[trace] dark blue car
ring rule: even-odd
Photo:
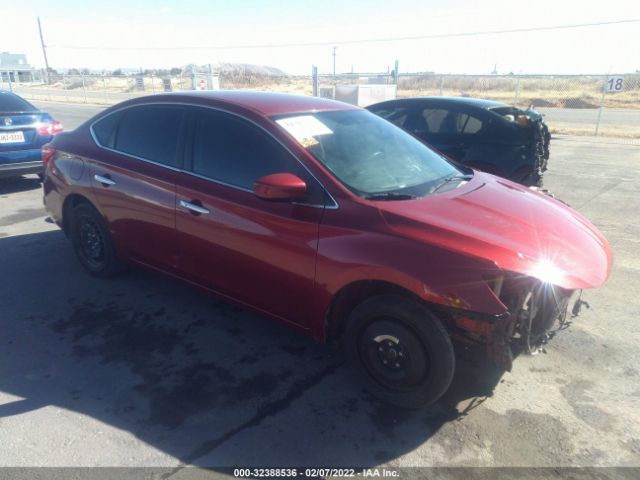
[[[41,147],[52,140],[52,136],[62,131],[62,125],[56,121],[48,114],[43,112],[28,102],[12,92],[0,90],[0,178],[18,176],[25,174],[43,174],[43,164],[41,158]]]
[[[393,100],[371,105],[367,109],[404,129],[455,161],[511,180],[527,186],[541,185],[543,172],[548,168],[550,134],[541,114],[530,108],[525,110],[494,101],[463,97],[416,97]]]

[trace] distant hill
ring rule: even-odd
[[[220,63],[211,65],[214,73],[218,73],[226,75],[237,76],[245,76],[250,75],[259,76],[282,77],[288,76],[288,74],[279,68],[269,66],[239,63]],[[208,72],[208,65],[194,66],[198,72]],[[189,71],[191,66],[185,66],[182,71]]]

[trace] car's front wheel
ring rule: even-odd
[[[112,276],[120,272],[122,268],[117,256],[109,231],[100,213],[91,205],[84,203],[75,207],[72,212],[70,237],[76,254],[83,267],[91,274],[98,277],[107,277]]]
[[[416,300],[398,295],[382,295],[368,299],[354,309],[350,316],[346,331],[345,344],[350,361],[369,391],[383,401],[406,408],[419,408],[431,404],[444,394],[451,382],[455,367],[455,356],[450,337],[438,319],[423,305]]]

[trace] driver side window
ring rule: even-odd
[[[195,117],[193,147],[193,160],[192,169],[196,173],[230,185],[252,190],[255,180],[263,176],[274,173],[290,172],[300,175],[293,160],[288,152],[257,127],[232,115],[223,112],[199,110]]]
[[[305,203],[322,203],[322,196],[314,179],[302,165],[280,144],[266,132],[259,127],[234,115],[210,109],[196,108],[193,125],[192,161],[191,168],[193,172],[221,183],[252,191],[256,180],[263,176],[278,173],[291,173],[298,176],[308,184],[308,194]]]

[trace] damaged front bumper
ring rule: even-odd
[[[484,344],[488,359],[497,366],[507,371],[511,370],[514,357],[521,353],[534,354],[544,350],[544,345],[553,338],[558,331],[568,328],[573,318],[578,316],[583,305],[590,309],[590,305],[581,298],[581,290],[568,290],[539,281],[527,282],[513,282],[500,293],[509,309],[507,313],[497,316],[488,317],[463,315],[454,315],[455,326],[465,339],[477,343]],[[572,298],[575,298],[573,305],[569,311]]]

